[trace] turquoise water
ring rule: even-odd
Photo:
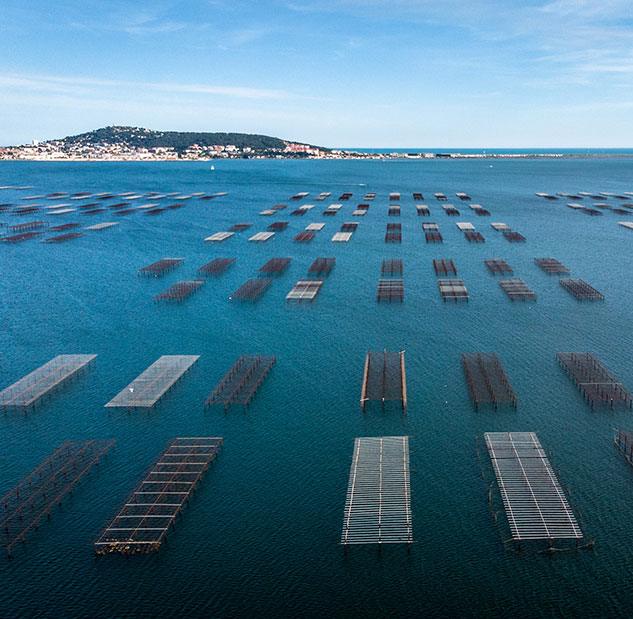
[[[0,491],[6,492],[66,438],[115,438],[115,449],[11,561],[0,559],[2,616],[120,616],[309,617],[454,616],[533,617],[628,616],[632,599],[633,471],[612,445],[613,429],[631,427],[631,410],[590,410],[554,358],[557,351],[592,351],[632,389],[633,233],[616,223],[629,217],[608,212],[592,218],[534,196],[534,192],[633,191],[630,159],[516,161],[422,161],[232,161],[207,163],[2,163],[0,185],[33,185],[32,195],[58,191],[229,192],[209,202],[189,200],[186,208],[151,217],[136,213],[122,218],[120,226],[59,245],[32,242],[0,246],[0,388],[8,385],[60,353],[98,353],[96,367],[26,415],[12,411],[0,417]],[[477,444],[484,431],[535,431],[550,454],[595,549],[551,554],[506,552],[487,501],[486,457]],[[176,436],[224,436],[224,449],[159,555],[95,557],[92,545],[170,439]],[[415,547],[353,548],[345,555],[338,544],[354,436],[410,434]],[[201,354],[199,364],[150,412],[108,412],[103,405],[162,354]],[[409,408],[405,415],[396,407],[360,409],[358,402],[366,349],[406,350]],[[277,362],[249,409],[203,411],[202,402],[240,354],[277,353]],[[460,352],[497,352],[519,398],[518,410],[474,410],[460,365]],[[153,304],[152,297],[214,257],[238,257],[232,268],[180,305]],[[288,209],[271,218],[256,213],[301,191],[332,191],[332,204],[344,190],[354,194],[335,217],[322,217],[320,205],[304,217],[290,217]],[[533,257],[554,257],[606,295],[603,303],[579,303],[533,263]],[[273,256],[292,256],[291,265],[256,304],[233,304],[227,297]],[[286,304],[285,295],[318,256],[337,257],[336,265],[313,304]],[[482,263],[487,257],[503,257],[539,296],[535,303],[511,303]],[[442,303],[431,259],[452,258],[471,295],[469,304]],[[374,297],[384,258],[404,259],[405,303],[377,305]],[[447,217],[431,194],[464,191],[491,211],[491,217],[476,217],[456,199],[461,217]],[[161,257],[185,257],[182,267],[159,279],[139,279],[136,270]],[[203,238],[244,220],[254,227],[217,246],[204,245]],[[263,245],[248,243],[247,238],[276,220],[290,220],[290,226]],[[468,244],[454,222],[471,221],[486,238],[486,244]],[[526,243],[509,243],[488,224],[505,222],[528,238]],[[345,220],[360,224],[348,245],[329,242]],[[310,245],[291,242],[310,222],[327,223]],[[439,222],[444,245],[426,245],[421,222]],[[386,222],[402,222],[403,244],[384,244]],[[350,217],[367,190],[378,194],[365,218]],[[433,215],[417,218],[412,194],[422,190]],[[388,193],[401,192],[402,217],[387,217]],[[97,217],[61,216],[58,223],[116,220],[110,212]],[[24,194],[4,190],[0,202],[15,202]],[[0,222],[26,221],[0,213]]]

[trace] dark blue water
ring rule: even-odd
[[[627,216],[590,217],[534,196],[534,192],[633,191],[631,160],[602,160],[446,161],[230,161],[216,163],[212,173],[207,163],[2,163],[0,185],[34,185],[33,194],[61,191],[228,191],[228,196],[152,217],[136,214],[120,218],[120,226],[61,245],[30,242],[0,246],[0,387],[5,387],[60,353],[98,353],[96,367],[28,414],[10,412],[0,417],[0,491],[7,491],[65,439],[114,437],[117,447],[11,561],[0,559],[0,616],[80,616],[349,617],[460,616],[529,617],[628,616],[633,598],[633,471],[612,445],[613,428],[631,428],[631,411],[590,410],[555,360],[556,351],[592,351],[632,389],[633,232],[616,225]],[[507,552],[490,510],[477,441],[485,431],[535,431],[549,451],[595,549],[552,554]],[[95,557],[92,545],[169,440],[176,436],[224,436],[225,448],[158,557]],[[338,544],[354,436],[411,434],[414,536],[418,543],[411,549],[358,547],[345,554]],[[162,354],[201,354],[199,363],[152,412],[108,412],[103,405]],[[358,404],[366,349],[406,350],[409,409],[370,407],[364,415]],[[249,409],[203,411],[203,400],[241,353],[277,353],[278,361]],[[493,350],[500,356],[519,399],[518,410],[473,410],[460,363],[460,352]],[[237,257],[236,265],[181,305],[153,304],[154,295],[217,256]],[[299,191],[332,191],[332,203],[345,190],[355,194],[335,217],[321,217],[319,206],[303,217],[260,217],[257,213]],[[554,257],[606,295],[603,303],[580,303],[532,263],[534,257]],[[256,304],[233,304],[227,297],[273,256],[292,256],[291,265]],[[335,268],[313,304],[286,304],[285,295],[317,256],[336,256]],[[488,257],[503,257],[539,296],[535,303],[511,303],[482,263]],[[468,304],[443,304],[432,267],[432,258],[452,258],[472,297]],[[405,303],[379,306],[374,299],[383,258],[404,259]],[[465,191],[491,211],[492,217],[476,217],[456,199],[463,216],[447,217],[431,194]],[[137,269],[161,257],[185,257],[184,266],[160,279],[138,279]],[[290,220],[290,227],[264,245],[249,244],[246,238],[276,220]],[[245,220],[254,226],[217,247],[203,244],[204,237]],[[528,238],[525,244],[511,244],[489,226],[490,221],[505,222]],[[292,243],[292,237],[312,221],[327,223],[310,245]],[[345,220],[361,224],[349,244],[332,244],[329,239]],[[486,238],[486,244],[468,244],[454,221],[472,221]],[[426,245],[421,221],[438,221],[445,244]],[[366,190],[379,194],[365,218],[350,217]],[[386,222],[402,222],[403,244],[384,244]],[[433,216],[418,219],[411,193],[422,190]],[[387,217],[388,193],[401,192],[401,219]],[[111,220],[112,214],[92,218],[68,215],[58,222]],[[22,194],[3,190],[1,202],[15,202]]]

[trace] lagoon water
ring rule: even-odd
[[[230,161],[209,163],[1,163],[0,185],[33,185],[32,195],[54,192],[229,192],[212,201],[188,200],[186,208],[151,217],[138,213],[119,218],[121,225],[60,245],[31,242],[0,246],[0,389],[61,353],[97,353],[96,366],[28,413],[9,412],[0,416],[0,492],[5,493],[67,438],[115,438],[115,448],[11,560],[0,559],[0,615],[4,617],[208,616],[215,617],[574,617],[629,616],[633,595],[633,470],[613,446],[614,428],[633,428],[631,410],[590,409],[556,361],[556,351],[591,351],[633,390],[633,232],[616,224],[631,217],[606,211],[603,217],[589,217],[565,207],[566,200],[543,201],[534,192],[633,192],[632,159],[366,161]],[[488,503],[487,457],[480,441],[484,431],[535,431],[549,453],[594,549],[556,553],[510,552],[503,547],[503,513],[496,524]],[[223,436],[224,448],[159,555],[94,557],[94,542],[171,438],[178,436]],[[338,544],[354,436],[410,435],[415,546],[407,547],[352,547],[346,555]],[[200,354],[199,364],[151,411],[108,411],[103,405],[162,354]],[[366,350],[406,350],[409,407],[405,415],[395,406],[358,406]],[[520,401],[517,410],[473,409],[460,362],[460,352],[497,352]],[[203,401],[235,360],[243,353],[277,354],[277,362],[249,408],[203,410]],[[232,268],[181,304],[154,304],[153,296],[215,257],[238,257]],[[290,266],[254,305],[230,302],[228,296],[272,256],[293,257]],[[605,302],[580,303],[534,264],[533,257],[554,257],[605,295]],[[287,304],[284,297],[316,257],[336,257],[336,265],[314,303]],[[503,257],[539,296],[535,303],[510,302],[482,261],[490,257]],[[437,287],[432,258],[452,258],[471,295],[469,304],[443,303]],[[377,305],[375,297],[382,259],[404,259],[405,302]],[[289,216],[294,203],[274,217],[260,217],[258,212],[305,190],[316,207],[303,217]],[[161,278],[139,279],[136,270],[162,257],[185,257],[183,266]],[[253,222],[253,227],[216,246],[205,245],[202,239],[237,222]],[[279,219],[290,226],[265,244],[248,243],[248,237]],[[528,238],[526,243],[509,243],[488,224],[503,221]],[[454,222],[471,221],[487,240],[482,244],[467,243]],[[330,238],[346,220],[360,223],[349,244],[331,243]],[[442,245],[424,243],[421,222],[436,221],[445,239]],[[462,190],[493,213],[479,218],[453,195]],[[291,241],[308,223],[326,223],[310,245]],[[354,194],[335,217],[322,217],[320,212],[346,190]],[[402,222],[402,244],[384,244],[386,222]],[[90,218],[72,212],[54,223],[118,220],[110,212]],[[378,193],[365,218],[350,216],[367,191]],[[445,192],[462,216],[447,217],[432,193]],[[411,192],[422,191],[432,217],[417,217]],[[401,218],[387,217],[389,192],[401,192]],[[24,192],[2,190],[0,201],[18,203]],[[332,199],[314,203],[313,195],[330,190]],[[0,219],[11,224],[28,219],[4,215]]]

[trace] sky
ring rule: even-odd
[[[94,0],[0,0],[0,144],[5,145],[62,137],[109,125],[126,125],[176,131],[231,131],[263,134],[330,147],[471,148],[633,147],[633,4],[628,0]]]

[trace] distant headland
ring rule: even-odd
[[[30,144],[0,147],[0,160],[53,161],[204,161],[220,159],[470,159],[563,158],[633,156],[629,155],[617,155],[517,152],[474,153],[446,152],[375,152],[328,148],[259,134],[161,131],[129,126],[109,126],[84,133],[59,139],[41,141],[35,140]]]

